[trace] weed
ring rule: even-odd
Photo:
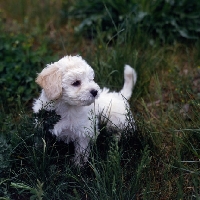
[[[51,54],[47,51],[47,47],[43,45],[38,50],[33,50],[32,46],[34,45],[34,38],[30,36],[22,35],[24,34],[14,35],[12,34],[8,35],[4,34],[0,36],[0,52],[1,50],[0,58],[1,62],[0,63],[0,74],[1,76],[0,81],[2,88],[0,93],[1,97],[1,103],[6,104],[6,103],[13,104],[17,104],[17,95],[20,95],[23,102],[28,102],[32,98],[33,94],[37,94],[39,88],[38,88],[34,82],[34,77],[36,76],[36,72],[40,70],[49,59]]]
[[[97,26],[100,27],[101,32],[104,33],[106,40],[110,40],[116,33],[117,36],[119,32],[125,29],[130,28],[135,35],[137,31],[141,32],[147,32],[153,36],[152,39],[159,38],[163,42],[173,42],[177,40],[184,39],[198,39],[199,31],[199,20],[200,16],[198,12],[200,6],[199,2],[195,1],[184,0],[177,2],[172,0],[168,1],[162,0],[157,0],[152,2],[131,0],[129,1],[119,1],[105,0],[107,1],[97,0],[93,1],[87,0],[82,1],[78,1],[72,9],[71,15],[84,20],[74,29],[78,32],[82,32],[86,31],[88,33],[85,35],[90,35],[96,33],[95,27]],[[191,19],[193,22],[191,25]]]

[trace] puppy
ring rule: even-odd
[[[109,89],[105,88],[101,90],[97,83],[94,82],[94,70],[79,56],[65,56],[57,62],[52,63],[45,68],[38,75],[36,82],[38,84],[42,87],[42,91],[38,99],[33,104],[33,112],[38,113],[40,109],[44,109],[48,111],[53,110],[62,117],[54,126],[53,130],[50,130],[52,134],[57,136],[60,139],[67,143],[71,141],[74,142],[75,150],[74,162],[78,165],[81,165],[87,162],[89,154],[89,143],[91,139],[95,139],[98,134],[98,115],[100,114],[108,119],[108,126],[116,126],[121,128],[123,124],[126,124],[126,117],[129,107],[127,100],[131,97],[132,90],[136,82],[137,76],[134,69],[127,65],[125,66],[124,75],[124,85],[122,89],[119,93],[113,92],[109,92]]]

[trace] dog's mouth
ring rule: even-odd
[[[93,102],[94,104],[95,99],[97,99],[99,95],[99,91],[95,90],[93,90],[89,93],[92,94],[87,98],[84,99],[84,98],[80,100],[81,105],[84,106],[88,106],[92,104]]]
[[[88,100],[81,100],[80,102],[82,106],[88,106],[92,104],[93,102],[94,104],[95,98],[92,99]]]

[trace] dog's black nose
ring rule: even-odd
[[[98,91],[93,89],[93,90],[90,91],[90,92],[93,96],[94,97],[97,95]]]

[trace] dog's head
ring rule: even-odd
[[[54,100],[61,99],[70,105],[83,106],[89,105],[94,102],[97,97],[98,97],[100,88],[94,81],[94,72],[92,68],[79,56],[66,56],[58,61],[49,65],[45,68],[38,75],[36,82],[38,84],[44,89],[46,95],[49,100]]]

